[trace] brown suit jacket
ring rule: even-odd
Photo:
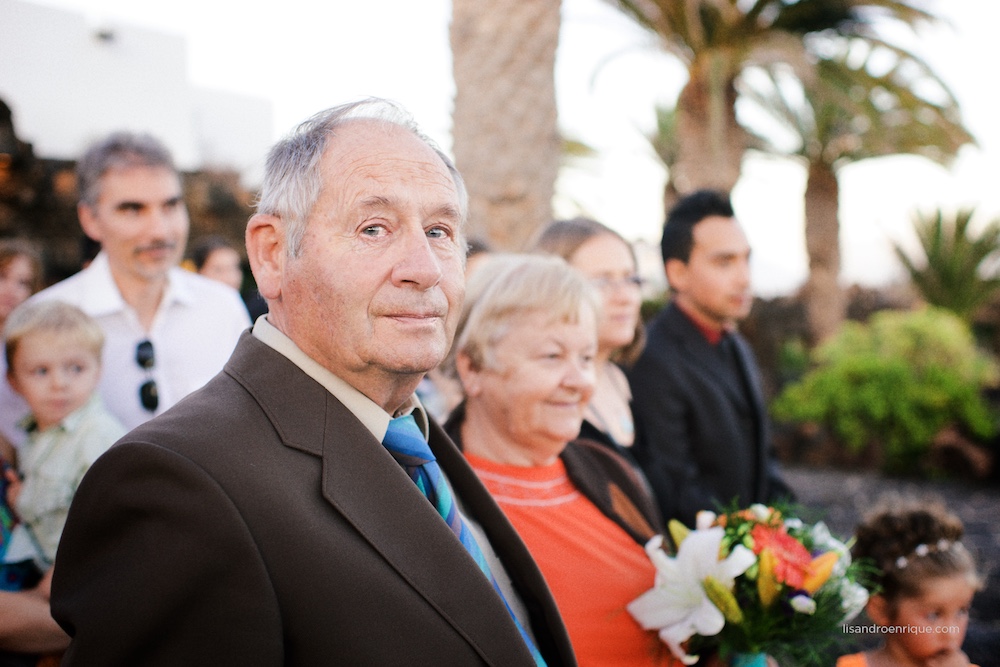
[[[279,353],[245,333],[223,373],[168,412],[129,433],[94,465],[79,488],[58,551],[52,600],[53,616],[73,638],[64,665],[492,665],[503,667],[534,664],[500,598],[444,522],[386,450],[342,404]],[[465,510],[482,525],[531,614],[531,627],[549,666],[575,664],[566,632],[544,580],[518,536],[447,436],[433,423],[430,443]]]

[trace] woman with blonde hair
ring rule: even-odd
[[[637,474],[624,459],[603,445],[578,437],[583,416],[595,388],[594,362],[598,347],[597,325],[600,315],[600,299],[590,282],[558,257],[524,255],[495,258],[473,277],[455,341],[454,360],[466,399],[452,412],[446,428],[526,544],[549,585],[565,623],[579,664],[605,667],[673,664],[671,656],[655,633],[643,630],[624,608],[649,587],[655,573],[642,545],[662,528],[655,504]]]

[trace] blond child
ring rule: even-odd
[[[960,541],[964,528],[960,520],[937,504],[896,503],[891,507],[876,511],[859,526],[853,553],[854,558],[869,558],[878,568],[878,589],[870,598],[865,610],[884,638],[884,643],[878,649],[839,658],[836,667],[967,667],[971,664],[961,648],[967,630],[971,602],[981,583],[973,557]]]
[[[19,457],[20,476],[9,470],[7,500],[39,553],[43,570],[52,563],[73,496],[84,474],[95,460],[126,432],[124,427],[104,409],[96,390],[101,370],[101,354],[104,338],[102,331],[95,321],[75,306],[56,301],[24,303],[12,312],[4,326],[5,349],[9,384],[26,400],[31,412],[19,425],[27,431],[28,440]]]

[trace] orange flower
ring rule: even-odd
[[[773,528],[759,523],[751,531],[751,536],[753,540],[753,550],[755,554],[760,554],[764,549],[768,549],[774,556],[773,574],[776,581],[796,589],[802,588],[805,577],[812,560],[811,556],[804,546],[788,534],[784,528]]]
[[[829,578],[835,565],[839,559],[839,554],[833,551],[829,551],[814,558],[811,562],[802,586],[803,590],[811,594],[815,593]]]

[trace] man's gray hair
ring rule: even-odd
[[[92,207],[96,206],[100,195],[100,180],[110,170],[137,167],[162,167],[177,173],[171,153],[159,140],[148,134],[121,131],[113,133],[89,147],[77,164],[77,184],[81,202]]]
[[[468,198],[464,183],[453,162],[431,139],[421,132],[411,115],[402,107],[393,101],[377,98],[369,98],[320,111],[301,124],[271,149],[266,160],[264,177],[256,208],[257,213],[281,217],[287,225],[286,236],[288,254],[293,257],[299,254],[307,220],[320,194],[322,181],[319,165],[329,141],[339,128],[351,121],[365,119],[381,121],[404,128],[433,149],[450,172],[458,192],[463,225],[468,212]]]

